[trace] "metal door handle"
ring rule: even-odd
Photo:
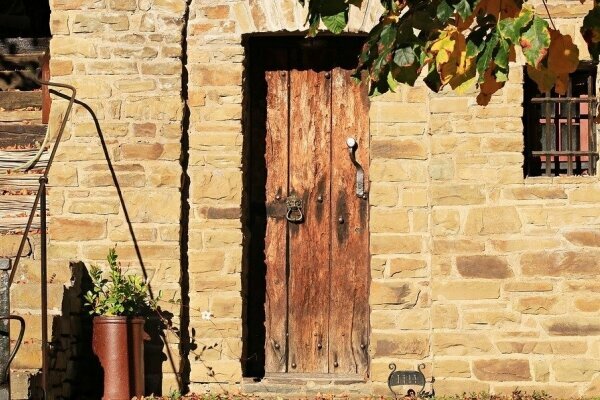
[[[350,158],[353,164],[356,168],[356,196],[365,199],[367,198],[364,188],[364,171],[361,165],[357,162],[355,153],[358,147],[358,143],[353,137],[349,137],[346,141],[349,151]]]
[[[303,200],[294,195],[290,195],[286,200],[287,211],[286,214],[286,219],[290,222],[298,223],[303,222],[304,218],[303,209]]]

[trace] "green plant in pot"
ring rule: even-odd
[[[140,275],[124,274],[117,257],[116,248],[111,248],[107,256],[108,270],[104,271],[96,265],[91,266],[89,272],[94,287],[84,295],[86,306],[90,307],[90,314],[94,315],[92,345],[93,351],[98,357],[104,371],[104,400],[130,400],[133,396],[142,397],[144,393],[144,329],[145,317],[156,308],[156,300],[152,299],[147,282]]]

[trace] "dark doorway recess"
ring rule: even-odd
[[[244,182],[242,223],[245,231],[242,279],[244,302],[243,314],[244,324],[244,343],[242,360],[245,377],[263,378],[265,374],[265,342],[267,333],[265,327],[268,317],[265,308],[272,304],[267,297],[267,267],[265,251],[265,236],[267,236],[267,216],[281,211],[272,209],[266,195],[267,177],[267,163],[266,150],[269,146],[267,142],[267,77],[272,75],[274,71],[285,74],[291,71],[314,71],[319,73],[336,69],[352,70],[356,67],[360,50],[364,41],[364,36],[360,35],[306,37],[300,36],[247,35],[243,40],[245,48],[245,74],[243,126],[244,132],[244,151],[243,160]]]
[[[49,25],[50,15],[50,9],[48,0],[2,0],[0,3],[0,38],[15,38],[19,37],[26,38],[37,38],[50,37],[51,34]]]

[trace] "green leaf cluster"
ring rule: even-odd
[[[152,311],[156,310],[159,296],[155,299],[151,299],[148,284],[141,276],[133,274],[124,274],[120,264],[118,261],[118,256],[115,248],[110,248],[107,256],[108,268],[105,274],[101,268],[95,265],[91,266],[89,271],[93,286],[92,290],[87,291],[84,296],[85,304],[89,309],[90,315],[113,316],[140,316],[145,315]]]
[[[516,48],[520,48],[531,71],[537,77],[536,82],[545,88],[556,86],[559,91],[564,84],[565,74],[577,67],[579,51],[570,37],[550,28],[547,21],[534,13],[524,0],[380,0],[384,10],[378,22],[371,30],[360,54],[356,77],[367,76],[370,86],[370,94],[375,95],[396,90],[400,84],[414,85],[417,78],[424,72],[424,80],[430,89],[437,92],[448,85],[457,92],[466,91],[475,84],[479,90],[478,102],[486,105],[493,93],[502,87],[508,79],[509,63],[514,60]],[[315,35],[322,24],[333,33],[342,33],[348,22],[349,9],[362,5],[362,0],[297,0],[303,3],[308,2],[309,35]],[[581,31],[592,55],[597,61],[600,51],[600,0],[595,0],[593,9],[585,19]],[[559,44],[552,47],[553,40]]]

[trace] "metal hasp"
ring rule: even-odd
[[[346,145],[348,146],[350,158],[357,171],[356,174],[356,196],[365,199],[367,198],[364,188],[364,171],[361,165],[357,162],[355,153],[358,147],[357,141],[354,138],[350,137],[346,141]]]
[[[408,389],[406,396],[414,398],[417,397],[421,398],[426,397],[431,398],[435,396],[435,392],[433,386],[435,379],[433,376],[429,382],[427,381],[422,371],[425,367],[425,364],[418,364],[418,371],[396,371],[396,365],[390,362],[389,367],[392,371],[388,378],[388,386],[390,390],[396,399],[399,394],[394,391],[393,386],[411,386],[420,387],[417,393],[413,387]],[[431,384],[431,391],[426,393],[425,389],[426,382]]]

